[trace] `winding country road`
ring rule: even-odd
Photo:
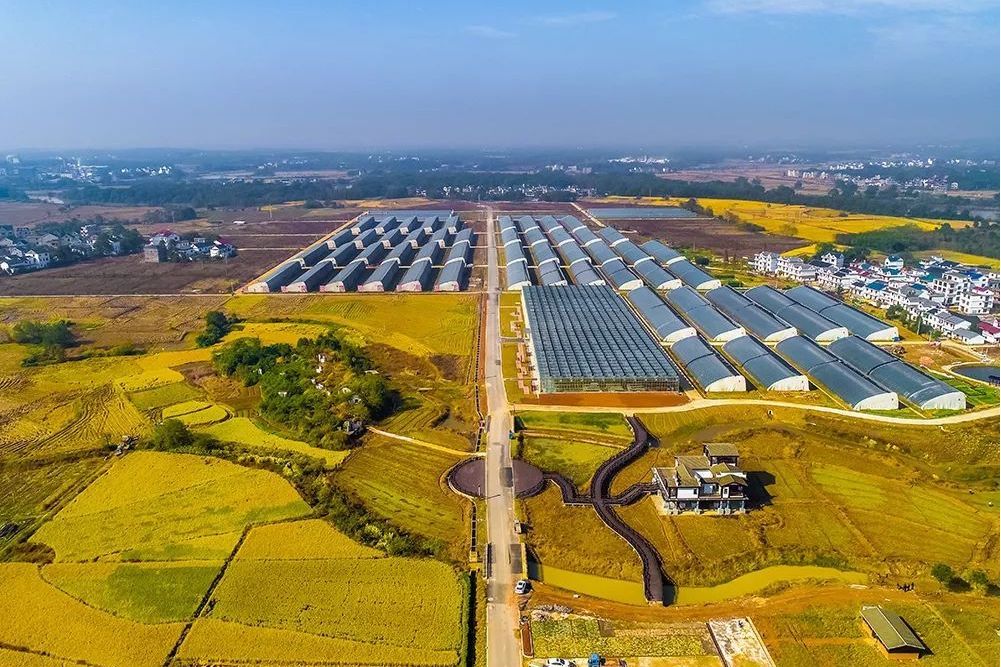
[[[487,666],[492,667],[507,667],[521,664],[521,653],[516,631],[518,627],[518,610],[513,591],[515,570],[521,571],[519,542],[513,531],[515,517],[513,484],[509,478],[512,465],[509,438],[513,423],[505,391],[502,370],[499,308],[500,278],[492,208],[487,207],[488,266],[486,323],[484,345],[485,378],[488,418],[486,465],[486,496],[489,555],[487,589]]]

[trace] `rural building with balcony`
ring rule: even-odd
[[[736,446],[730,443],[704,443],[702,455],[676,455],[674,468],[653,468],[653,481],[657,488],[659,503],[664,513],[674,515],[689,512],[695,513],[714,512],[723,515],[746,512],[748,482],[746,473],[739,468],[739,454]]]

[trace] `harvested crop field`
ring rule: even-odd
[[[661,240],[678,249],[706,250],[721,255],[727,253],[731,256],[751,256],[763,249],[780,253],[804,246],[804,241],[793,236],[786,236],[749,229],[714,218],[671,218],[667,219],[617,219],[606,222],[638,242],[654,239]]]
[[[0,295],[89,295],[136,294],[229,293],[287,257],[289,250],[262,250],[246,249],[233,258],[179,263],[144,263],[141,255],[105,258],[29,273],[4,277],[0,282]]]

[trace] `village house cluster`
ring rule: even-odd
[[[204,237],[196,237],[189,239],[183,238],[178,234],[170,230],[163,230],[153,235],[143,249],[144,255],[144,261],[154,263],[174,261],[190,261],[207,258],[212,259],[224,259],[236,255],[236,248],[231,244],[220,238],[212,240]]]
[[[56,233],[39,228],[6,224],[0,224],[0,272],[10,275],[45,269],[53,265],[66,264],[88,258],[120,255],[135,252],[142,238],[118,226],[94,223],[82,225],[75,230]]]
[[[881,262],[862,261],[846,263],[843,255],[832,251],[812,260],[785,256],[772,252],[760,252],[748,261],[751,267],[757,273],[815,285],[821,289],[889,310],[896,307],[926,330],[972,345],[993,344],[999,341],[999,319],[997,314],[999,283],[999,273],[934,256],[910,265],[900,256],[890,255]]]

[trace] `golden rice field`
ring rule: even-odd
[[[272,521],[306,515],[310,510],[288,482],[266,471],[245,468],[220,460],[189,455],[152,452],[136,452],[116,461],[107,474],[98,479],[35,533],[31,541],[46,544],[55,550],[57,561],[183,560],[222,559],[230,554],[245,527],[251,523]]]
[[[431,667],[451,667],[457,663],[456,650],[434,650],[378,644],[321,636],[298,631],[251,626],[239,623],[222,621],[212,618],[198,618],[178,652],[178,659],[199,664],[257,664],[342,665],[375,664],[426,666]]]
[[[263,344],[273,344],[282,343],[294,345],[302,338],[315,338],[329,331],[329,327],[324,325],[293,322],[248,322],[240,325],[226,336],[223,342],[227,343],[240,338],[259,338]]]
[[[455,573],[446,565],[437,561],[399,558],[302,560],[288,561],[265,560],[247,561],[238,558],[230,566],[213,595],[215,602],[209,617],[220,620],[293,631],[369,644],[395,646],[436,651],[455,651],[461,639],[461,590]]]
[[[717,217],[727,213],[735,214],[741,221],[761,226],[769,233],[795,236],[811,242],[834,242],[838,234],[858,233],[911,224],[928,231],[936,230],[944,221],[957,228],[970,225],[969,221],[953,221],[848,213],[832,209],[811,207],[789,204],[778,204],[741,200],[703,198],[697,200],[700,205],[711,208]],[[675,205],[685,203],[683,199],[668,200]]]
[[[153,410],[185,401],[194,399],[200,396],[200,392],[193,387],[183,382],[179,382],[129,394],[129,399],[139,410]]]
[[[383,553],[358,543],[346,536],[324,520],[318,519],[283,522],[252,528],[238,551],[237,558],[244,561],[267,560],[314,560],[382,558]]]
[[[328,467],[336,467],[348,454],[348,450],[338,451],[319,448],[300,441],[286,438],[266,431],[257,426],[252,419],[244,417],[234,417],[199,429],[225,442],[234,442],[252,448],[266,451],[281,450],[303,454],[324,460]]]
[[[82,660],[89,664],[113,667],[157,667],[162,664],[181,633],[183,623],[171,623],[148,625],[125,619],[87,605],[50,585],[42,579],[36,565],[24,563],[1,563],[0,569],[0,644],[10,648],[18,648],[16,665],[25,651],[43,654],[65,664],[74,664]]]
[[[409,295],[386,294],[372,295],[344,294],[334,298],[315,294],[293,295],[242,294],[232,297],[226,304],[226,310],[245,319],[259,320],[288,318],[343,325],[354,329],[368,342],[384,343],[408,353],[423,356],[442,353],[464,355],[471,354],[478,314],[478,298],[474,295],[435,294]]]

